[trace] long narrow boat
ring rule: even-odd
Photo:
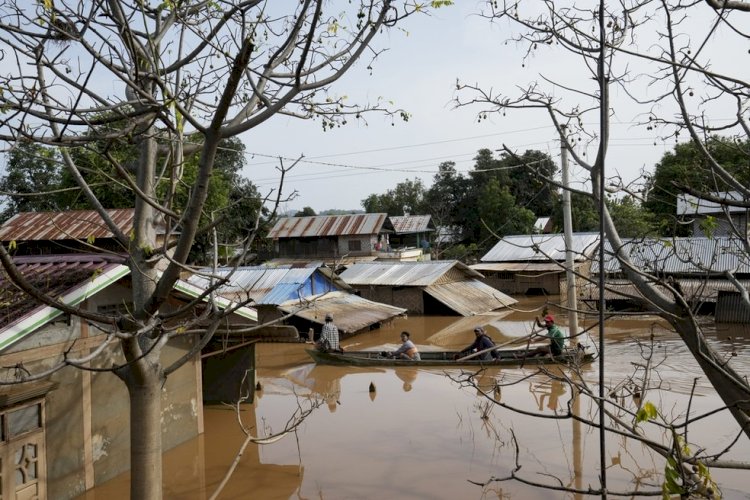
[[[305,350],[316,363],[325,365],[356,366],[430,366],[448,367],[469,366],[534,366],[538,364],[582,364],[592,362],[595,355],[584,350],[569,350],[558,356],[537,356],[517,359],[516,355],[522,355],[526,349],[498,349],[499,358],[487,361],[475,358],[461,361],[453,360],[459,352],[453,351],[432,351],[420,352],[421,360],[416,361],[390,358],[377,351],[346,351],[342,353],[320,351],[316,349]]]

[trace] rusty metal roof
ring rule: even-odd
[[[427,286],[424,291],[462,316],[471,316],[485,313],[517,303],[517,300],[503,293],[498,290],[475,279],[461,281]]]
[[[719,291],[738,291],[735,285],[727,280],[717,279],[680,279],[678,281],[685,297],[689,301],[695,301],[716,302]],[[633,284],[626,280],[607,280],[605,284],[605,300],[621,300],[633,297],[642,298],[641,294]],[[598,301],[599,296],[598,283],[588,283],[581,284],[581,299]],[[737,280],[744,289],[750,289],[750,280]],[[668,294],[672,293],[667,288],[661,285],[654,285],[664,293]]]
[[[460,279],[482,278],[481,273],[473,270],[461,262],[454,260],[450,261],[408,262],[380,262],[356,263],[346,269],[340,276],[345,282],[353,286],[368,285],[401,286],[428,286],[448,277],[453,281]]]
[[[538,235],[525,235],[505,236],[486,254],[481,258],[481,262],[535,261],[547,261],[552,260],[565,261],[565,243],[563,234],[540,234]],[[574,260],[585,260],[597,249],[598,233],[577,233],[572,235],[572,240],[574,256]]]
[[[119,266],[126,260],[123,256],[92,254],[78,254],[74,255],[28,256],[14,258],[14,262],[19,273],[40,291],[52,297],[59,297],[90,282],[93,278]],[[9,279],[3,269],[0,275],[0,330],[9,327],[35,311],[47,307],[16,287]]]
[[[336,236],[353,235],[368,235],[379,234],[385,230],[392,231],[392,226],[388,220],[387,214],[383,213],[357,214],[297,217],[288,217],[279,219],[266,237],[274,239]]]
[[[87,211],[46,212],[23,212],[15,215],[0,227],[0,241],[30,241],[47,240],[45,241],[96,238],[109,238],[113,236],[96,211],[89,210]],[[126,234],[131,231],[133,224],[134,209],[109,209],[108,213],[118,227]]]
[[[391,216],[390,219],[396,234],[400,234],[421,233],[434,231],[434,228],[431,222],[431,215],[409,215],[407,216]]]
[[[322,325],[327,312],[332,314],[337,327],[342,334],[350,334],[366,328],[372,325],[405,313],[406,309],[396,307],[368,300],[361,297],[343,292],[332,292],[323,295],[312,301],[305,301],[305,305],[310,305],[301,309],[302,304],[298,301],[288,301],[278,307],[286,313],[293,313],[297,316]]]

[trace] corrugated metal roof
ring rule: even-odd
[[[525,272],[565,272],[564,263],[552,262],[510,262],[496,263],[490,262],[488,263],[481,263],[469,266],[473,269],[480,272],[492,271]],[[583,263],[574,263],[574,268],[579,267]]]
[[[431,223],[431,215],[409,215],[407,216],[391,216],[390,220],[393,225],[394,231],[397,234],[421,233],[426,232],[430,232],[434,230]]]
[[[479,260],[486,262],[531,261],[547,261],[551,260],[565,261],[565,243],[563,234],[541,234],[539,235],[517,235],[504,237],[488,252]],[[584,260],[596,250],[598,242],[598,233],[577,233],[572,235],[573,244],[574,260]]]
[[[34,256],[18,257],[13,259],[19,272],[37,289],[67,305],[74,306],[129,274],[129,269],[123,264],[124,258],[95,254],[76,255]],[[27,336],[62,314],[59,309],[41,304],[14,286],[3,272],[0,276],[0,350],[4,349]]]
[[[206,272],[220,278],[225,278],[229,281],[217,289],[217,293],[233,300],[242,301],[250,299],[258,303],[273,304],[278,304],[296,295],[296,291],[302,289],[305,284],[309,284],[311,277],[317,273],[322,274],[328,282],[333,281],[337,289],[349,287],[328,269],[314,267],[294,268],[287,266],[272,267],[268,266],[235,267],[219,268],[213,272],[206,270]],[[206,275],[193,275],[187,280],[192,284],[204,289],[209,288],[211,281]],[[306,296],[311,293],[318,294],[329,290],[310,290],[302,296]]]
[[[725,209],[732,213],[741,213],[748,210],[742,207],[736,207],[723,205],[688,194],[682,193],[677,196],[677,215],[690,215],[723,214]],[[711,193],[715,198],[731,201],[743,201],[742,195],[736,191],[730,191],[728,192],[717,192]]]
[[[332,292],[315,299],[314,301],[301,304],[297,301],[290,301],[278,306],[281,310],[287,313],[293,313],[297,316],[316,323],[322,324],[327,313],[333,314],[334,321],[341,334],[349,334],[367,328],[372,325],[405,313],[406,309],[394,307],[389,305],[371,301],[355,295],[342,292]],[[300,306],[309,306],[301,309]]]
[[[109,238],[113,236],[96,211],[91,210],[87,211],[45,212],[25,212],[17,214],[7,221],[0,229],[0,241],[25,241],[78,239],[97,238]],[[118,227],[126,234],[130,233],[133,225],[134,209],[109,209],[108,213]]]
[[[430,285],[424,291],[462,316],[470,316],[482,314],[514,304],[517,300],[477,280],[469,280],[451,283]]]
[[[719,291],[738,291],[730,281],[718,279],[677,279],[686,299],[690,301],[716,302]],[[605,300],[623,300],[632,296],[642,297],[635,286],[628,281],[620,280],[607,280],[605,287]],[[584,283],[582,287],[582,298],[586,300],[598,300],[598,287],[596,283]],[[750,289],[750,280],[739,280],[740,284],[747,289]],[[664,287],[657,285],[665,293],[671,293]]]
[[[439,280],[454,268],[467,278],[482,278],[481,274],[458,261],[430,261],[428,262],[381,262],[359,263],[354,264],[345,270],[340,276],[345,282],[353,286],[372,285],[397,286],[428,286]]]
[[[636,267],[652,272],[675,274],[718,274],[728,270],[740,273],[750,273],[750,257],[745,252],[740,241],[736,238],[726,237],[709,238],[703,237],[690,237],[686,238],[672,238],[641,240],[625,240],[623,250],[630,258]],[[605,268],[609,274],[621,271],[619,260],[614,258],[609,241],[605,245]],[[599,262],[595,259],[592,265],[592,273],[599,274]]]
[[[266,237],[273,239],[354,235],[369,235],[382,233],[387,221],[387,214],[383,213],[357,214],[297,217],[288,217],[279,219]],[[385,229],[392,229],[389,222]]]

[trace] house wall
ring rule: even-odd
[[[716,226],[710,235],[714,237],[734,235],[731,224],[726,219],[726,215],[722,213],[714,214],[713,215]],[[748,226],[748,215],[744,213],[733,213],[731,218],[735,226],[740,232],[744,231],[745,233],[750,234],[750,229]],[[692,227],[694,236],[709,236],[701,227],[707,217],[703,215],[699,215],[694,217]]]
[[[504,293],[512,295],[521,295],[525,294],[532,289],[544,289],[547,295],[557,295],[561,292],[560,283],[560,277],[562,273],[557,273],[553,272],[542,275],[533,275],[526,273],[496,272],[487,271],[483,271],[484,277],[481,281],[490,286]]]
[[[377,239],[377,235],[357,235],[353,236],[340,236],[337,243],[338,255],[341,256],[345,255],[352,256],[357,256],[370,255],[374,250]]]
[[[49,498],[64,499],[75,497],[88,489],[129,469],[129,407],[127,391],[124,384],[111,372],[88,372],[68,366],[53,373],[48,379],[60,385],[46,396],[47,494]],[[69,321],[65,319],[47,325],[25,339],[10,347],[0,355],[0,366],[15,366],[20,362],[31,374],[50,369],[60,362],[65,351],[69,358],[82,357],[101,344],[104,336],[76,318]],[[202,430],[202,415],[199,359],[194,359],[169,376],[162,391],[163,447],[167,450],[199,434]],[[191,342],[185,339],[164,346],[162,358],[167,363],[183,355]],[[95,362],[95,366],[108,367],[123,361],[116,345],[105,349]],[[1,376],[12,377],[15,370],[8,370]]]
[[[407,287],[368,286],[364,287],[355,287],[362,297],[374,301],[392,305],[397,307],[406,308],[408,313],[417,314],[424,314],[424,308],[423,293],[421,287]]]

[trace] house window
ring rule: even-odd
[[[348,250],[351,251],[361,251],[362,247],[362,243],[361,240],[349,240],[348,243]]]

